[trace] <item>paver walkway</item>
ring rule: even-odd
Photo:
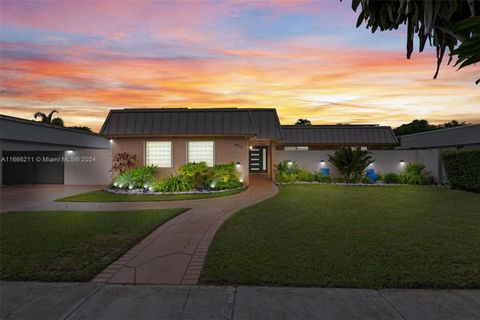
[[[192,202],[183,201],[162,203],[162,206],[191,207],[188,211],[170,220],[158,228],[133,248],[95,277],[92,282],[102,282],[124,284],[197,284],[210,245],[216,232],[226,219],[234,213],[241,209],[273,196],[278,192],[278,188],[270,181],[261,176],[252,176],[248,190],[237,195]]]
[[[445,320],[477,320],[480,313],[480,290],[439,290],[395,289],[377,290],[361,289],[311,288],[181,286],[143,285],[145,286],[84,283],[44,283],[0,282],[0,318],[10,320],[40,319],[44,320],[57,319],[67,320],[80,319],[119,319],[123,320],[134,319],[151,320],[168,319],[196,319],[200,320],[227,319],[299,319],[348,320],[352,319]]]

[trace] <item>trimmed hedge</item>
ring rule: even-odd
[[[441,155],[446,170],[449,183],[452,188],[468,191],[472,191],[480,193],[480,149],[464,149],[466,150],[455,151],[451,150],[443,151]]]

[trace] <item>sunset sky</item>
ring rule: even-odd
[[[86,125],[98,131],[109,109],[129,107],[276,107],[283,124],[292,124],[299,118],[308,118],[315,124],[356,123],[374,123],[396,126],[420,117],[438,124],[454,119],[480,123],[480,87],[473,84],[480,74],[479,65],[458,71],[449,65],[443,67],[437,80],[432,79],[436,62],[433,49],[421,54],[415,53],[410,61],[405,58],[405,30],[373,34],[363,27],[355,29],[356,15],[350,8],[351,0],[310,2],[186,1],[171,2],[83,1],[48,2],[44,1],[1,1],[0,76],[1,113],[31,119],[34,112],[57,109],[67,125]]]

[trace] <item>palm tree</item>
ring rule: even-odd
[[[36,119],[40,117],[41,118],[40,122],[52,125],[60,126],[64,126],[64,123],[62,119],[58,117],[53,118],[53,114],[59,112],[56,110],[52,110],[47,116],[45,113],[41,112],[37,112],[34,114],[34,118]]]
[[[346,147],[342,147],[336,151],[334,155],[328,155],[329,161],[337,168],[340,173],[344,176],[345,182],[358,182],[361,178],[362,174],[365,169],[369,164],[374,162],[374,159],[370,155],[369,151],[361,150],[360,148]]]
[[[311,125],[311,121],[307,119],[298,119],[296,123],[294,124],[297,125],[303,126],[307,125]]]

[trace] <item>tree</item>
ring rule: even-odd
[[[294,124],[297,126],[307,126],[311,125],[311,121],[307,119],[298,119],[296,123]]]
[[[365,169],[369,164],[375,162],[368,151],[358,148],[346,147],[342,147],[336,151],[334,155],[328,155],[329,158],[329,162],[333,164],[343,176],[346,182],[356,182],[360,181],[362,174]]]
[[[352,0],[352,8],[356,13],[359,6],[361,9],[357,21],[357,29],[364,21],[367,28],[371,28],[373,34],[375,31],[396,30],[402,24],[407,25],[406,54],[409,60],[414,49],[414,35],[417,34],[419,43],[419,52],[423,52],[427,42],[436,49],[437,68],[434,76],[435,80],[447,48],[450,54],[449,64],[454,56],[457,56],[456,66],[460,69],[469,65],[480,62],[480,0],[453,0],[445,1],[423,0],[392,0],[388,1]],[[480,78],[475,82],[480,84]]]
[[[86,126],[70,126],[72,127],[68,127],[70,128],[83,131],[89,132],[93,132],[92,129]]]
[[[439,127],[449,128],[463,126],[467,125],[469,124],[464,121],[460,122],[456,120],[452,120],[449,122],[447,122],[440,126]]]
[[[423,132],[435,130],[437,129],[437,126],[429,124],[427,120],[414,120],[411,122],[407,124],[403,124],[393,130],[396,135],[398,136],[410,134]]]
[[[47,116],[45,113],[41,112],[37,112],[34,114],[34,118],[36,119],[41,117],[40,122],[52,125],[59,126],[64,126],[64,123],[62,119],[58,117],[53,118],[53,114],[59,112],[56,110],[52,110]]]

